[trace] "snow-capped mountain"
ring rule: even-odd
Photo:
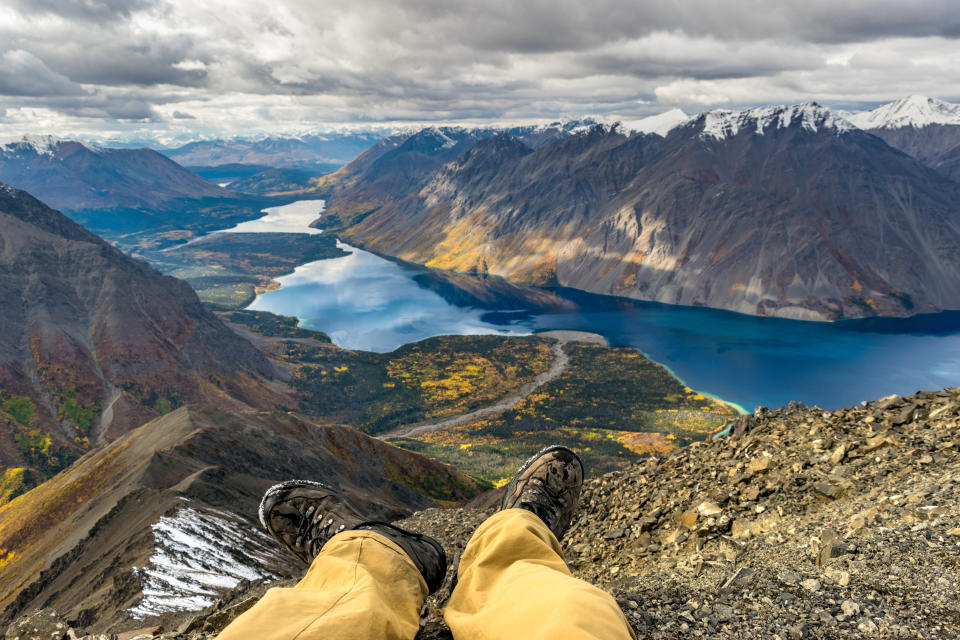
[[[913,95],[881,106],[871,111],[853,113],[847,119],[861,129],[893,129],[905,127],[919,128],[931,125],[960,125],[960,105],[954,104],[935,98]]]
[[[506,134],[480,140],[461,153],[422,155],[412,140],[436,138],[426,131],[378,158],[360,159],[324,179],[322,193],[330,195],[326,217],[342,224],[341,236],[383,253],[453,271],[488,273],[526,284],[573,287],[600,294],[727,309],[747,313],[813,320],[895,315],[960,308],[960,259],[954,250],[960,240],[960,226],[954,221],[960,186],[938,175],[821,105],[807,104],[703,113],[671,131],[668,136],[627,134],[623,127],[601,125],[535,149]],[[457,237],[456,245],[437,241]],[[905,205],[904,189],[912,195]]]
[[[780,129],[798,125],[808,132],[815,133],[822,130],[834,130],[838,135],[856,128],[848,121],[816,103],[804,103],[799,105],[763,107],[750,109],[744,111],[716,110],[707,112],[692,120],[693,123],[703,122],[703,129],[700,135],[704,138],[711,137],[720,140],[735,136],[742,131],[751,131],[761,136],[769,128]]]
[[[25,135],[20,137],[8,138],[0,138],[0,153],[12,155],[33,154],[39,156],[55,156],[60,148],[65,145],[73,145],[94,152],[100,152],[100,148],[94,145],[77,141],[69,141],[50,135]]]
[[[665,112],[637,120],[623,120],[621,123],[625,130],[643,133],[653,133],[665,137],[671,131],[689,120],[690,116],[678,108],[674,108]]]
[[[853,114],[848,119],[866,131],[881,138],[889,145],[910,155],[925,165],[960,183],[960,105],[922,96],[911,96],[882,106],[872,111]]]

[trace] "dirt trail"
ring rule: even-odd
[[[537,335],[553,338],[557,341],[552,348],[554,359],[547,371],[540,374],[512,394],[502,398],[494,404],[468,413],[446,418],[441,421],[413,426],[406,425],[376,437],[383,440],[408,437],[442,429],[472,421],[488,415],[499,413],[515,406],[532,392],[561,375],[568,363],[568,358],[563,348],[569,342],[584,342],[607,345],[606,339],[597,334],[575,331],[560,330],[546,332]]]
[[[109,386],[110,395],[105,408],[101,413],[100,418],[95,431],[92,435],[96,445],[105,445],[107,442],[105,435],[106,431],[112,423],[114,418],[114,405],[122,396],[121,390],[110,385]]]

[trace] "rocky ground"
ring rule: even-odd
[[[690,446],[660,459],[653,458],[586,483],[579,516],[564,540],[565,556],[575,575],[614,593],[640,638],[955,638],[960,637],[960,396],[959,388],[902,398],[895,396],[834,412],[794,405],[777,410],[760,409],[740,421],[739,434]],[[440,538],[453,558],[462,550],[473,530],[493,508],[422,511],[401,524]],[[224,602],[170,630],[141,630],[145,637],[208,639],[251,604],[265,587],[245,585]],[[438,614],[449,594],[449,583],[427,602],[421,639],[450,638]],[[29,629],[35,621],[8,630],[7,639],[42,637]],[[59,637],[70,637],[64,623]]]

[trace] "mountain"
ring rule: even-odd
[[[624,120],[621,123],[626,130],[642,133],[654,133],[664,137],[671,131],[689,120],[690,116],[678,108],[674,108],[665,112],[637,120]]]
[[[162,275],[142,262],[133,259],[23,191],[0,184],[0,298],[3,302],[0,332],[0,466],[49,477],[91,446],[110,440],[156,416],[188,402],[203,401],[240,411],[286,403],[288,399],[264,381],[275,376],[273,365],[247,341],[236,334],[203,306],[187,283]]]
[[[881,138],[891,146],[901,150],[953,180],[960,181],[960,105],[922,96],[911,96],[882,106],[872,111],[853,114],[848,119],[855,125]]]
[[[0,590],[0,630],[25,608],[54,607],[75,623],[99,631],[125,626],[140,627],[170,611],[200,610],[243,581],[297,576],[305,567],[270,540],[255,519],[262,492],[276,482],[298,477],[321,481],[344,490],[353,502],[377,518],[392,520],[424,508],[461,502],[478,492],[477,484],[448,466],[393,447],[346,427],[319,426],[299,416],[283,412],[246,415],[189,405],[152,421],[83,458],[68,470],[0,508]]]
[[[489,128],[490,135],[505,134],[518,138],[527,146],[533,149],[541,148],[554,142],[587,130],[600,123],[596,120],[591,118],[572,120],[563,120],[545,124],[533,125],[525,125],[502,128]]]
[[[332,194],[349,193],[349,198],[341,198],[342,207],[334,224],[348,224],[357,222],[377,208],[384,194],[405,194],[419,188],[429,176],[443,165],[474,146],[479,141],[497,135],[493,129],[469,129],[449,127],[429,127],[411,135],[398,135],[387,138],[370,148],[337,172],[318,178],[314,183],[313,190],[330,198]]]
[[[312,182],[317,178],[335,171],[342,165],[317,165],[310,169],[287,168],[271,168],[260,171],[246,177],[239,177],[235,180],[229,182],[226,187],[233,191],[271,196],[278,196],[298,193],[309,189]]]
[[[217,166],[226,164],[263,165],[271,167],[294,167],[317,164],[345,164],[390,134],[385,131],[366,131],[364,132],[312,134],[295,137],[282,137],[238,138],[197,141],[175,148],[160,150],[163,154],[184,166]]]
[[[350,164],[320,182],[331,187],[326,219],[349,241],[377,251],[437,268],[499,275],[522,283],[569,286],[597,293],[688,305],[703,305],[751,314],[817,320],[885,315],[898,316],[960,308],[960,187],[816,104],[704,113],[666,135],[625,134],[619,126],[598,126],[535,150],[505,134],[425,153],[412,148],[438,138],[431,129],[412,136],[372,162]]]
[[[932,125],[960,125],[960,106],[936,98],[914,95],[881,106],[871,111],[856,113],[846,117],[850,122],[863,130],[886,129],[896,129],[906,127],[920,128]]]
[[[478,142],[499,136],[515,138],[528,148],[538,149],[589,130],[599,125],[592,119],[583,119],[536,125],[526,125],[503,128],[428,127],[414,133],[396,134],[386,138],[370,148],[337,172],[313,180],[313,190],[328,197],[356,185],[364,186],[357,192],[352,192],[351,196],[360,198],[349,206],[357,217],[367,214],[365,207],[368,191],[382,191],[401,192],[423,186],[423,180],[447,162],[472,148]]]
[[[110,149],[46,136],[28,137],[0,144],[0,181],[27,191],[94,231],[115,239],[121,235],[146,230],[222,226],[257,216],[263,201],[220,188],[151,149]]]

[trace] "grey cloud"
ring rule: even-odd
[[[0,45],[20,51],[22,59],[0,65],[0,93],[28,97],[30,106],[46,106],[70,117],[158,121],[157,109],[183,127],[208,127],[213,117],[237,110],[266,124],[308,117],[330,120],[508,118],[595,114],[644,115],[664,108],[644,101],[684,105],[735,104],[749,100],[815,99],[853,104],[873,100],[883,90],[892,98],[916,89],[923,75],[940,78],[944,99],[960,95],[960,71],[902,61],[905,50],[918,60],[936,60],[942,49],[959,54],[960,19],[955,0],[731,0],[591,0],[402,0],[274,0],[265,4],[239,0],[220,13],[195,0],[0,0],[30,21],[42,14],[60,16],[42,30],[0,25]],[[162,106],[180,102],[188,103],[176,112]],[[871,45],[890,41],[889,54]]]
[[[10,50],[0,54],[0,95],[15,96],[47,96],[80,95],[84,93],[83,89],[66,77],[51,70],[39,59],[31,53],[21,50]]]
[[[95,102],[75,103],[64,103],[59,106],[59,110],[66,114],[86,118],[104,118],[120,120],[150,120],[158,118],[155,108],[151,103],[135,99],[118,98]]]
[[[50,67],[77,82],[108,86],[138,85],[143,86],[166,84],[188,87],[199,87],[205,85],[207,73],[204,69],[182,69],[175,66],[191,57],[193,46],[189,38],[177,37],[162,40],[155,38],[139,38],[107,37],[92,41],[78,37],[75,41],[57,46],[45,43],[37,48]]]
[[[72,19],[99,20],[121,19],[127,17],[134,11],[158,5],[157,0],[7,0],[11,5],[26,14],[50,14]]]
[[[693,36],[710,36],[725,40],[787,39],[825,43],[852,42],[881,37],[918,37],[951,34],[960,26],[960,14],[954,0],[783,0],[774,3],[766,0],[719,1],[713,0],[687,0],[666,3],[659,0],[594,0],[588,3],[577,0],[488,0],[484,3],[442,0],[423,0],[404,3],[401,8],[379,1],[364,3],[372,22],[383,30],[407,31],[412,37],[456,42],[484,50],[505,50],[522,53],[549,53],[568,50],[584,50],[606,42],[639,38],[657,32],[680,32]]]

